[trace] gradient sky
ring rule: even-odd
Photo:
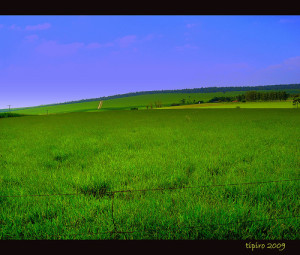
[[[300,16],[214,16],[210,15],[198,16],[174,16],[170,15],[128,16],[7,16],[0,16],[0,109],[11,107],[22,107],[99,97],[130,92],[154,90],[194,88],[214,86],[247,86],[300,83]]]

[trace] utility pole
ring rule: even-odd
[[[9,107],[9,113],[10,111],[10,106],[12,105],[8,105]]]

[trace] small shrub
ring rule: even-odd
[[[138,110],[138,108],[131,108],[131,110]]]
[[[24,116],[22,114],[7,112],[3,112],[5,113],[0,113],[0,118],[15,117],[19,117]]]

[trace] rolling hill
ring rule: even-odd
[[[57,104],[43,105],[34,107],[20,108],[15,108],[10,110],[17,113],[26,114],[37,114],[39,115],[59,113],[78,112],[108,111],[111,110],[130,110],[131,108],[146,109],[146,106],[152,103],[154,105],[156,101],[160,101],[163,107],[169,107],[175,103],[180,103],[180,100],[185,99],[186,101],[195,102],[201,101],[206,102],[214,97],[226,96],[226,97],[239,95],[246,93],[247,89],[252,90],[267,91],[273,90],[274,91],[283,90],[290,94],[300,93],[300,84],[294,85],[277,85],[267,86],[245,87],[233,87],[211,88],[189,89],[181,90],[151,91],[131,93],[100,98],[88,99]],[[99,100],[103,100],[103,106],[101,110],[97,110]],[[212,92],[194,92],[196,91],[214,91]],[[8,110],[3,108],[0,112],[5,112]],[[238,89],[234,92],[232,88]]]

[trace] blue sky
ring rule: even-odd
[[[204,15],[195,16],[165,15],[127,16],[123,15],[83,16],[5,16],[0,16],[0,109],[9,107],[22,107],[84,99],[138,91],[193,88],[216,86],[246,86],[300,83],[300,16],[259,15],[249,16]]]

